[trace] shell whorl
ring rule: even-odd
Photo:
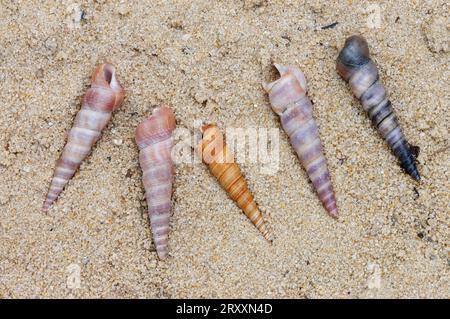
[[[313,117],[311,100],[307,97],[306,81],[302,72],[295,67],[291,66],[287,67],[275,64],[281,76],[277,81],[262,84],[264,88],[268,93],[272,108],[280,117],[281,123],[283,128],[290,138],[291,143],[315,188],[320,200],[330,216],[337,218],[338,212],[335,197],[321,142],[319,138],[318,129]]]
[[[67,142],[57,163],[47,196],[42,207],[43,211],[47,211],[57,198],[80,165],[82,161],[90,152],[92,146],[101,137],[101,132],[108,122],[111,117],[112,112],[119,107],[123,100],[124,96],[124,91],[116,77],[116,72],[114,66],[110,64],[102,64],[97,67],[93,73],[91,81],[91,86],[84,95],[82,106],[75,119],[73,126],[70,131]]]
[[[268,83],[263,83],[264,90],[269,93],[269,98],[273,109],[279,116],[294,103],[305,98],[306,98],[307,88],[306,80],[303,73],[298,69],[292,66],[285,66],[278,64],[274,64],[275,68],[279,71],[281,77],[275,81]]]
[[[235,162],[233,154],[230,151],[224,141],[223,136],[217,126],[213,125],[206,125],[201,128],[203,135],[198,147],[198,151],[201,158],[208,166],[213,176],[215,176],[219,183],[233,201],[242,209],[245,214],[262,234],[265,239],[271,242],[272,236],[255,202],[252,194],[248,188],[247,183],[239,167]]]
[[[159,107],[153,111],[151,116],[139,124],[136,130],[135,137],[137,143],[140,151],[139,156],[139,160],[143,175],[143,181],[148,209],[154,244],[159,258],[162,259],[166,258],[168,251],[169,220],[171,208],[172,185],[174,173],[173,162],[171,157],[171,153],[173,145],[172,133],[175,128],[175,117],[172,111],[167,107]]]
[[[336,66],[337,71],[344,80],[348,82],[354,94],[360,101],[364,109],[367,113],[373,124],[377,128],[381,135],[387,142],[400,162],[405,171],[416,180],[420,180],[420,176],[416,166],[415,159],[405,138],[402,132],[397,119],[393,111],[392,106],[387,93],[379,77],[378,69],[375,64],[371,59],[367,42],[363,37],[356,35],[347,38],[343,48],[339,53]]]

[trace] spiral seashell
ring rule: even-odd
[[[139,124],[136,130],[135,138],[140,151],[139,156],[140,165],[143,172],[143,182],[146,193],[145,192],[153,238],[157,253],[160,259],[166,258],[168,251],[168,243],[169,221],[171,206],[172,185],[174,173],[173,162],[171,156],[171,152],[173,145],[172,133],[176,126],[174,114],[168,107],[160,107],[155,109],[150,117]]]
[[[101,132],[111,118],[113,111],[119,107],[123,100],[124,96],[124,90],[116,78],[116,74],[115,67],[110,64],[102,64],[96,68],[92,76],[91,82],[91,86],[85,94],[81,109],[78,113],[75,119],[74,124],[69,133],[67,142],[57,163],[47,196],[43,206],[43,211],[47,211],[62,191],[81,164],[83,160],[90,152],[92,146],[101,137]]]
[[[281,76],[278,80],[270,83],[263,83],[263,87],[268,94],[273,109],[280,117],[281,123],[283,128],[290,138],[291,143],[315,188],[322,203],[329,215],[336,218],[338,216],[338,212],[334,193],[322,146],[319,138],[318,129],[313,117],[311,100],[307,97],[307,89],[306,80],[302,72],[297,68],[293,66],[285,66],[274,64]]]
[[[397,119],[394,113],[387,93],[379,77],[378,69],[370,57],[368,45],[365,39],[360,36],[355,35],[348,38],[337,59],[337,71],[344,80],[348,82],[354,94],[360,101],[364,109],[367,113],[373,124],[387,142],[400,162],[403,169],[416,180],[420,180],[420,176],[416,166],[415,159],[405,138],[401,130]]]
[[[216,178],[232,200],[242,209],[245,214],[262,234],[265,239],[271,242],[272,238],[270,233],[249,189],[239,167],[235,162],[233,154],[229,150],[224,141],[223,136],[217,126],[210,124],[202,127],[201,129],[203,136],[198,148],[198,152],[203,161],[207,164],[211,172]]]

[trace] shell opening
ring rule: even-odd
[[[104,69],[103,68],[104,77],[105,81],[109,84],[111,84],[112,79],[113,75],[112,69],[111,71],[106,65]]]

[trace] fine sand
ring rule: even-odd
[[[449,34],[447,1],[266,1],[262,0],[224,1],[5,1],[0,3],[0,297],[130,297],[147,298],[212,297],[342,298],[363,297],[449,297],[450,266],[449,245],[449,99]],[[222,190],[204,164],[176,165],[168,260],[158,261],[152,241],[134,138],[135,127],[160,103],[173,107],[179,127],[195,131],[197,121],[217,123],[221,127],[262,127],[280,130],[280,167],[275,175],[262,174],[259,164],[247,163],[240,166],[276,240],[270,246]],[[260,84],[277,78],[273,62],[297,65],[305,73],[341,216],[336,221],[326,215]],[[421,148],[418,167],[423,178],[419,184],[402,172],[394,156],[375,130],[356,99],[335,71],[335,59],[347,36],[358,33],[366,37],[408,142]],[[53,171],[96,64],[108,61],[114,64],[126,92],[125,102],[115,113],[100,140],[47,215],[40,211]]]

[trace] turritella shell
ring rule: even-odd
[[[276,114],[280,116],[281,123],[284,130],[288,135],[301,163],[305,169],[318,195],[320,200],[330,216],[335,217],[339,216],[332,184],[321,142],[319,137],[318,128],[313,117],[312,106],[311,102],[307,95],[307,89],[306,80],[302,72],[297,68],[293,66],[283,66],[275,63],[275,66],[279,72],[281,77],[276,81],[269,83],[264,83],[263,86],[269,96],[272,108]]]
[[[354,94],[360,101],[364,109],[367,113],[373,124],[387,142],[395,155],[399,160],[403,169],[416,180],[420,180],[420,175],[417,169],[414,156],[411,151],[409,144],[406,140],[402,132],[397,119],[393,111],[392,106],[387,93],[380,79],[377,67],[371,59],[367,42],[363,37],[355,35],[347,39],[337,59],[337,71],[344,80],[348,82]]]
[[[265,239],[271,242],[272,236],[255,202],[252,194],[248,188],[247,183],[238,165],[235,163],[234,156],[227,146],[225,142],[222,134],[216,125],[210,124],[201,128],[203,135],[197,150],[204,163],[207,164],[213,176],[215,176],[222,187],[228,194],[231,199],[239,206],[254,225],[262,234]]]
[[[57,163],[47,196],[43,205],[43,211],[47,211],[57,198],[76,171],[85,157],[89,154],[94,143],[100,138],[102,130],[107,124],[112,116],[112,112],[118,108],[124,99],[124,91],[116,77],[116,71],[114,66],[106,63],[97,67],[92,76],[92,84],[85,94],[81,109],[78,113],[71,128],[67,142]]]
[[[142,178],[145,190],[145,195],[148,207],[148,211],[153,239],[159,259],[166,259],[168,252],[169,220],[171,212],[171,206],[172,186],[174,174],[174,166],[171,155],[173,144],[172,133],[176,126],[174,114],[169,107],[160,107],[155,109],[150,117],[139,124],[136,130],[135,138],[139,148],[139,161],[143,174]]]

